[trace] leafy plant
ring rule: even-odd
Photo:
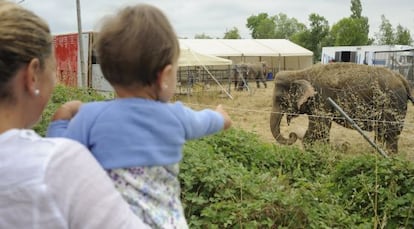
[[[387,225],[387,228],[410,227],[414,227],[414,167],[412,162],[397,157],[392,159],[379,158],[375,155],[360,155],[340,162],[332,175],[332,181],[337,184],[332,190],[337,193],[346,209],[351,213],[357,213],[366,218],[373,219],[375,224]]]
[[[45,135],[47,127],[50,121],[52,116],[58,107],[64,103],[71,100],[79,100],[85,102],[94,101],[98,101],[106,99],[112,95],[106,96],[95,91],[91,89],[84,89],[69,87],[59,84],[55,88],[50,100],[47,105],[47,106],[42,115],[41,119],[37,125],[33,127],[36,132],[43,136]]]
[[[412,162],[397,159],[387,160],[379,160],[376,155],[342,155],[323,145],[315,146],[306,152],[294,147],[278,146],[261,142],[257,135],[240,130],[233,129],[198,140],[186,143],[184,150],[184,158],[179,176],[182,182],[182,199],[185,206],[185,213],[191,228],[363,228],[369,228],[381,226],[385,228],[413,227],[413,189],[414,173]]]

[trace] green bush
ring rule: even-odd
[[[249,171],[240,161],[231,159],[227,156],[214,150],[215,146],[211,145],[206,141],[196,141],[188,142],[185,147],[185,158],[181,166],[181,172],[180,176],[183,191],[182,194],[186,216],[189,220],[190,228],[207,227],[211,228],[254,227],[273,227],[277,225],[286,225],[295,220],[295,225],[306,225],[306,218],[300,206],[295,203],[295,194],[281,191],[289,188],[285,180],[279,178],[273,173],[257,173]],[[239,132],[233,131],[234,135]],[[290,197],[285,195],[290,193]]]
[[[47,127],[50,121],[52,116],[58,107],[64,103],[73,100],[79,100],[85,102],[94,101],[98,101],[103,100],[112,95],[105,96],[91,89],[82,89],[71,87],[67,87],[63,85],[58,84],[55,88],[50,100],[47,105],[47,106],[42,115],[41,119],[37,125],[33,127],[36,132],[43,136],[45,135]]]
[[[333,187],[333,192],[337,193],[342,201],[342,205],[351,213],[357,213],[366,219],[373,219],[373,223],[387,225],[387,228],[414,228],[414,167],[413,163],[401,158],[386,159],[373,155],[359,155],[345,160],[338,164],[336,169],[332,175],[332,181],[338,185]]]
[[[395,159],[389,160],[385,159],[377,160],[377,155],[342,155],[326,146],[316,146],[306,152],[294,147],[278,146],[261,142],[257,135],[240,130],[232,129],[225,132],[186,143],[184,150],[184,159],[181,165],[182,199],[185,206],[185,213],[191,228],[372,228],[379,225],[389,228],[413,227],[413,181],[414,173],[411,162]],[[377,190],[377,199],[373,198],[375,190],[375,179],[381,180]],[[378,209],[374,215],[374,205]]]

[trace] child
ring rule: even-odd
[[[167,102],[175,93],[179,51],[179,44],[175,33],[166,16],[158,9],[150,5],[140,4],[122,9],[117,15],[107,19],[98,35],[96,47],[103,75],[114,88],[117,98],[110,101],[95,102],[84,104],[78,109],[81,103],[77,101],[68,102],[57,110],[48,129],[48,136],[56,137],[61,136],[68,137],[79,141],[88,147],[101,165],[106,169],[118,189],[131,206],[134,212],[154,228],[188,228],[180,201],[180,186],[178,178],[178,164],[182,158],[182,147],[186,140],[199,138],[231,127],[231,119],[220,105],[214,110],[195,111],[178,102],[172,103]]]

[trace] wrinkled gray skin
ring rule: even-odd
[[[244,86],[245,86],[244,77],[240,77],[244,75],[243,74],[242,69],[244,69],[244,64],[235,64],[232,69],[233,71],[233,75],[234,89],[237,90],[243,90]]]
[[[384,143],[388,153],[398,153],[398,138],[402,131],[407,109],[407,100],[414,102],[408,83],[402,75],[385,68],[347,63],[334,63],[323,65],[315,65],[308,69],[297,71],[282,71],[275,75],[274,84],[272,112],[270,118],[270,129],[276,141],[282,144],[293,144],[297,139],[297,134],[292,132],[287,139],[280,132],[280,124],[284,112],[288,123],[300,114],[307,114],[310,122],[303,138],[304,145],[308,146],[316,142],[329,143],[330,128],[333,121],[347,128],[352,128],[350,124],[333,108],[327,100],[330,96],[364,131],[375,131],[375,137],[378,143]],[[368,120],[378,120],[376,123]]]
[[[234,86],[236,90],[242,90],[246,86],[245,82],[247,85],[249,80],[255,80],[257,88],[260,88],[260,83],[261,81],[266,89],[267,87],[266,79],[267,71],[267,67],[265,63],[242,63],[234,66],[233,76],[234,80]],[[243,76],[243,78],[241,77],[239,76]]]

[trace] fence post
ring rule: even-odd
[[[328,101],[335,109],[339,111],[342,116],[344,116],[347,121],[350,122],[354,129],[356,129],[369,143],[372,146],[383,156],[388,159],[388,155],[371,140],[363,131],[355,122],[355,121],[348,116],[342,109],[339,105],[338,105],[329,97],[328,96]]]

